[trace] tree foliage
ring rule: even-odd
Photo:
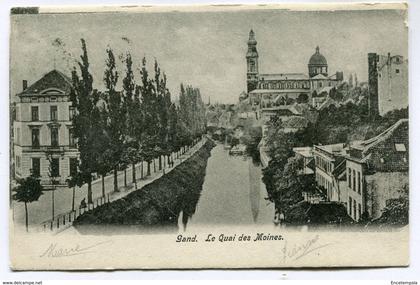
[[[43,188],[40,182],[39,178],[37,178],[33,176],[29,176],[29,177],[23,179],[19,179],[17,180],[18,186],[14,187],[14,192],[13,199],[19,202],[30,203],[31,203],[38,200],[43,193]]]
[[[313,123],[309,123],[306,128],[301,129],[296,132],[285,132],[280,118],[274,116],[268,124],[265,141],[265,145],[270,159],[268,166],[263,171],[263,180],[266,186],[270,199],[275,202],[277,208],[287,209],[293,203],[301,199],[301,192],[312,189],[313,185],[307,181],[302,181],[295,171],[293,153],[293,147],[310,146],[321,144],[348,143],[354,140],[363,140],[371,138],[382,132],[397,122],[400,118],[408,118],[408,109],[395,110],[388,113],[381,117],[380,116],[373,118],[368,116],[368,112],[367,105],[356,105],[352,103],[348,103],[337,108],[333,105],[320,111],[317,120]]]
[[[77,140],[80,154],[78,173],[69,181],[70,185],[79,185],[87,183],[91,189],[92,174],[96,173],[104,176],[112,170],[114,171],[114,190],[118,190],[117,179],[117,170],[125,170],[131,163],[133,170],[133,182],[136,183],[135,170],[135,164],[143,161],[148,162],[148,174],[150,174],[150,162],[159,157],[159,167],[161,168],[161,156],[166,156],[169,165],[171,153],[180,150],[183,146],[190,145],[205,132],[205,109],[201,97],[199,89],[188,86],[185,90],[182,83],[179,104],[172,101],[170,92],[167,86],[167,77],[155,59],[152,76],[150,75],[145,57],[141,61],[138,84],[136,83],[132,55],[128,52],[122,57],[125,69],[122,73],[118,71],[117,60],[112,49],[108,47],[103,80],[106,89],[103,93],[93,89],[93,78],[89,71],[89,65],[88,54],[85,42],[82,38],[82,54],[80,62],[78,62],[79,70],[74,69],[72,74],[73,84],[71,95],[72,105],[78,110],[73,118],[74,135]],[[121,81],[122,91],[118,90],[120,74],[124,74]],[[88,200],[91,204],[91,191],[88,190]]]

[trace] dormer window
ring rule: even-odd
[[[406,152],[406,148],[404,144],[396,143],[395,146],[396,151],[399,152]]]

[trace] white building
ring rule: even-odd
[[[70,78],[56,70],[52,70],[37,81],[28,87],[26,79],[23,82],[23,91],[17,95],[18,99],[16,106],[16,119],[14,123],[14,140],[13,145],[14,149],[15,173],[15,178],[23,178],[33,174],[41,178],[41,183],[45,185],[49,185],[53,184],[52,180],[64,186],[71,172],[77,170],[77,162],[78,152],[75,139],[72,133],[72,124],[71,120],[74,113],[69,97],[72,84]]]

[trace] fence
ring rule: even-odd
[[[45,221],[40,224],[40,230],[43,232],[59,232],[67,228],[72,226],[73,222],[81,215],[89,211],[94,209],[99,206],[101,206],[121,197],[115,193],[111,192],[94,200],[92,204],[87,204],[86,207],[79,207],[78,209],[57,215],[52,219]],[[203,138],[200,140],[194,141],[194,146],[187,148],[182,152],[176,154],[179,160],[178,164],[174,163],[172,167],[167,166],[167,172],[168,172],[178,165],[182,163],[186,158],[182,159],[182,155],[185,154],[189,155],[194,153],[203,146],[207,139]],[[163,176],[165,173],[165,168],[161,169],[154,172],[155,173],[162,171]],[[173,162],[175,162],[174,155],[175,157],[175,153],[172,153],[171,156]],[[136,172],[139,165],[136,165]],[[111,200],[111,195],[115,194]],[[153,167],[152,168],[152,173],[153,173]]]
[[[102,196],[94,200],[92,204],[87,204],[86,207],[79,207],[78,209],[61,214],[58,215],[52,219],[45,221],[41,223],[41,231],[45,232],[50,231],[52,232],[61,231],[71,226],[76,219],[81,215],[87,212],[105,204],[110,202],[110,192],[104,197]]]

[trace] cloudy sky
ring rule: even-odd
[[[346,79],[350,73],[357,73],[359,81],[367,81],[367,52],[400,54],[406,57],[408,52],[408,33],[404,23],[405,17],[404,12],[393,10],[374,11],[294,12],[279,10],[256,10],[231,12],[113,13],[14,15],[11,20],[12,29],[11,38],[11,95],[21,91],[21,83],[24,78],[31,84],[54,67],[69,75],[75,60],[81,53],[80,38],[84,38],[87,43],[95,88],[102,89],[106,50],[109,45],[117,55],[130,51],[135,61],[135,65],[139,68],[143,55],[147,58],[151,67],[155,57],[167,75],[169,87],[175,98],[179,91],[179,84],[183,82],[200,88],[203,98],[207,101],[210,96],[212,102],[236,102],[240,92],[246,89],[246,65],[245,56],[247,49],[246,41],[251,28],[255,31],[258,45],[260,73],[268,73],[307,72],[307,64],[317,45],[328,61],[330,74],[336,71],[343,71]],[[64,45],[57,47],[53,43],[58,37]],[[124,72],[124,66],[120,61],[119,69]]]

